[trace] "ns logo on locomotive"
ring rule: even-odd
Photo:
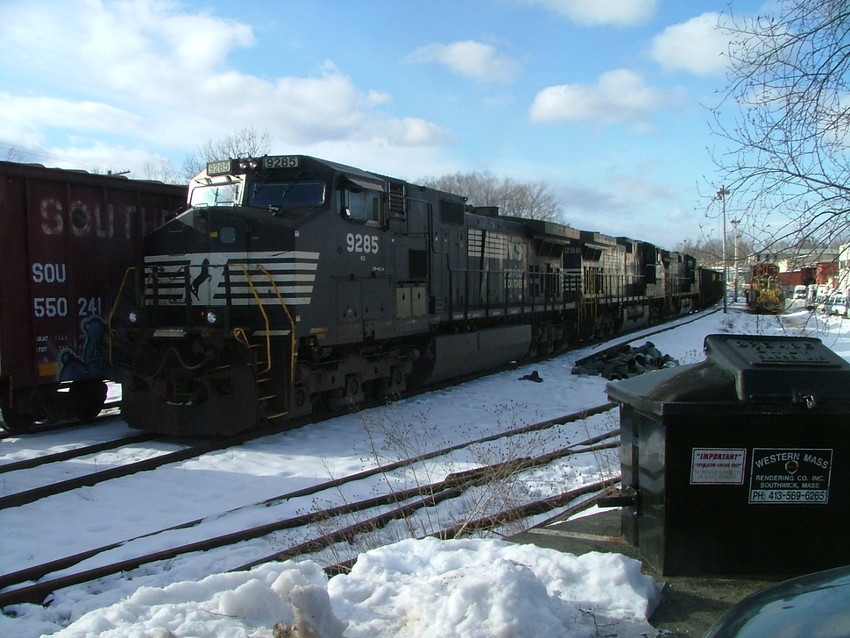
[[[129,310],[123,353],[123,414],[131,426],[176,435],[229,434],[266,422],[278,423],[319,410],[340,409],[368,398],[386,398],[414,386],[478,371],[532,355],[559,351],[574,342],[612,335],[620,330],[658,322],[718,301],[718,273],[700,268],[692,256],[664,251],[649,243],[588,232],[553,223],[500,216],[496,208],[473,208],[460,196],[308,156],[267,156],[213,162],[189,183],[189,209],[146,237],[144,273],[137,277],[136,306]]]

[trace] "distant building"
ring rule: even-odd
[[[790,288],[794,286],[815,284],[837,287],[839,280],[839,252],[833,248],[791,248],[782,250],[775,253],[762,253],[755,256],[757,261],[772,261],[779,266],[780,273],[779,277],[780,285],[786,288]],[[846,257],[850,261],[850,251]]]
[[[780,272],[788,272],[799,271],[805,268],[816,268],[821,264],[829,264],[837,262],[839,251],[829,248],[815,247],[817,248],[790,248],[781,250],[771,254],[761,253],[762,261],[773,261],[779,266]],[[757,253],[757,261],[759,256]]]
[[[806,286],[817,282],[817,266],[813,267],[804,267],[798,270],[780,272],[779,277],[780,285],[785,288],[789,288],[800,285]]]
[[[850,287],[850,243],[842,245],[838,250],[827,248],[790,248],[772,252],[768,250],[743,256],[736,261],[730,256],[728,274],[729,288],[737,291],[749,285],[752,268],[761,263],[775,263],[779,268],[778,280],[782,287],[789,291],[795,286],[817,284],[845,290]],[[724,267],[719,259],[714,267],[720,271]]]
[[[850,243],[840,245],[839,249],[838,258],[838,287],[842,290],[846,291],[850,286]]]

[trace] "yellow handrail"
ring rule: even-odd
[[[294,380],[296,348],[295,332],[296,334],[295,323],[287,306],[271,273],[262,265],[257,268],[267,276],[278,298],[290,324],[290,381]]]
[[[246,265],[242,264],[235,264],[243,270],[248,284],[263,317],[265,326],[266,348],[266,368],[260,373],[267,373],[271,368],[271,356],[269,326],[269,319],[255,286],[254,285]],[[237,328],[232,331],[235,339],[239,340],[239,332],[247,341],[247,337],[242,329]]]
[[[124,274],[117,294],[111,308],[107,323],[108,339],[108,360],[110,365],[112,365],[112,342],[113,338],[112,321],[118,305],[120,302],[129,273],[137,269],[134,265],[126,269]]]

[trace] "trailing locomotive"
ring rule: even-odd
[[[749,311],[759,314],[780,314],[785,310],[786,304],[785,293],[779,282],[779,268],[776,264],[768,262],[759,262],[750,268],[751,279],[749,288],[745,292],[745,298]]]
[[[170,213],[185,204],[186,187],[12,162],[0,162],[0,317],[0,402],[5,430],[24,431],[37,420],[92,419],[101,411],[106,393],[105,379],[115,379],[114,363],[107,350],[108,320],[126,268],[142,264],[144,234],[163,222]]]
[[[312,157],[293,155],[214,161],[189,184],[189,209],[148,236],[144,271],[138,279],[138,305],[128,313],[122,412],[132,427],[179,435],[228,434],[266,422],[276,423],[320,409],[340,409],[369,397],[385,398],[413,386],[470,373],[535,354],[558,351],[573,342],[612,335],[620,330],[658,322],[718,300],[718,273],[700,268],[694,258],[627,238],[615,238],[547,222],[500,216],[496,208],[472,208],[463,197]]]

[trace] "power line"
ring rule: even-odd
[[[56,162],[75,163],[78,161],[67,158],[58,157],[49,153],[22,148],[19,146],[13,146],[4,144],[0,144],[0,151],[4,151],[5,155],[8,156],[15,154],[19,154],[27,158],[32,157],[36,159],[40,159],[51,160]]]

